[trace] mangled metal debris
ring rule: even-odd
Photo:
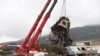
[[[72,44],[72,40],[70,39],[69,34],[70,22],[68,17],[61,17],[51,28],[52,33],[57,37],[53,37],[55,38],[59,38],[55,40],[52,40],[56,42],[56,44],[61,43],[59,44],[63,44],[63,46],[68,46]]]

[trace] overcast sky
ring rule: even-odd
[[[14,39],[17,40],[25,38],[25,37],[29,31],[33,24],[40,12],[47,0],[0,0],[0,42]],[[100,24],[100,0],[66,0],[66,16],[68,16],[71,22],[71,28],[76,27],[82,27],[88,25],[95,25]],[[50,27],[58,20],[61,15],[61,12],[63,0],[58,0],[58,2],[51,15],[44,28],[43,27],[42,35],[49,34],[50,32]],[[6,38],[7,40],[4,39]],[[5,36],[7,37],[4,37]]]

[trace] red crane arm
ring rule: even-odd
[[[27,43],[28,42],[30,38],[37,26],[42,17],[46,10],[51,1],[52,0],[48,0],[45,5],[37,19],[29,32],[24,41],[25,42],[23,42],[21,47],[25,48]]]
[[[35,23],[32,27],[25,39],[20,48],[19,46],[16,50],[16,52],[19,54],[28,52],[27,53],[29,53],[29,51],[33,49],[32,47],[35,43],[37,39],[43,28],[51,13],[57,1],[58,0],[54,0],[54,1],[51,7],[48,12],[45,16],[42,22],[34,35],[32,37],[33,32],[35,31],[37,26],[43,15],[51,1],[52,0],[48,0],[40,14],[35,22]],[[29,44],[30,45],[26,46],[27,43],[31,36],[32,38],[32,39]]]
[[[54,0],[54,1],[51,7],[45,16],[41,24],[36,32],[32,38],[32,39],[28,47],[29,47],[30,50],[32,47],[35,43],[37,39],[43,28],[49,17],[51,13],[57,2],[57,0]]]

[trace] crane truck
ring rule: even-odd
[[[38,51],[39,50],[39,48],[37,48],[37,47],[40,47],[38,45],[36,45],[36,48],[33,48],[34,45],[35,45],[36,42],[37,42],[37,39],[38,39],[39,35],[42,32],[42,30],[49,17],[50,17],[50,15],[57,2],[57,0],[54,0],[49,10],[45,15],[42,22],[41,23],[39,26],[36,32],[34,32],[36,29],[42,17],[43,16],[48,6],[48,7],[51,1],[51,0],[47,0],[46,4],[45,5],[42,10],[41,13],[39,15],[36,20],[30,31],[29,32],[22,44],[21,47],[18,47],[16,51],[17,54],[24,54],[24,53],[29,53],[30,51]],[[31,41],[28,43],[29,39],[31,38]],[[32,38],[31,37],[32,37]]]

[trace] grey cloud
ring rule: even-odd
[[[68,4],[67,3],[68,8],[67,6],[67,13],[68,11],[67,15],[71,17],[70,18],[73,24],[72,25],[73,28],[73,25],[77,23],[78,24],[80,24],[84,26],[85,25],[98,24],[100,24],[98,21],[100,17],[100,10],[99,12],[100,6],[100,2],[97,0],[75,0],[73,1],[71,0],[67,2]],[[99,2],[99,3],[98,4],[98,2]]]
[[[16,37],[20,37],[24,38],[26,36],[33,24],[40,12],[43,6],[47,0],[38,0],[40,1],[36,0],[0,0],[0,33],[2,34],[11,36]],[[99,17],[100,19],[100,1],[98,0],[66,0],[66,17],[67,15],[70,19],[71,23],[71,27],[77,27],[87,25],[96,24],[100,24],[99,20],[100,21]],[[50,27],[58,20],[61,15],[60,13],[61,13],[62,0],[58,0],[58,2],[52,13],[52,14],[46,24],[42,32],[44,33],[42,34],[46,34],[50,32]]]

